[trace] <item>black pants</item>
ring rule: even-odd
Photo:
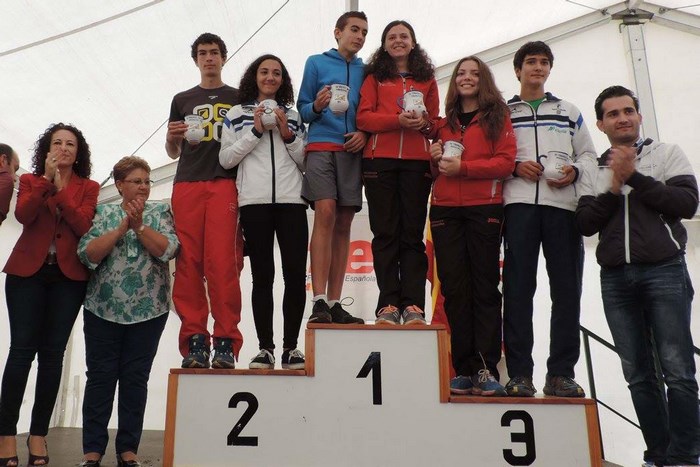
[[[54,407],[60,383],[64,353],[72,328],[86,293],[87,282],[68,279],[61,272],[58,265],[44,265],[37,273],[29,277],[23,277],[7,274],[5,288],[9,317],[11,345],[2,381],[0,400],[0,436],[12,436],[17,434],[16,426],[33,359],[38,356],[38,364],[35,397],[31,418],[30,435],[46,436]]]
[[[118,408],[118,429],[115,441],[117,455],[129,451],[137,453],[142,433],[149,377],[160,339],[168,317],[168,313],[149,320],[133,324],[123,324],[111,322],[98,317],[88,310],[84,310],[84,328],[86,351],[87,377],[83,405],[83,453],[96,452],[104,456],[108,441],[108,425],[111,415],[117,381],[119,385]]]
[[[374,267],[379,293],[376,311],[387,305],[392,305],[401,308],[415,304],[423,310],[425,305],[425,284],[428,266],[423,238],[427,213],[427,205],[432,179],[428,161],[421,161],[390,159],[363,159],[363,179],[369,211],[370,226],[373,234],[372,247]]]
[[[306,263],[308,247],[308,228],[306,214],[306,206],[301,204],[260,204],[241,206],[240,211],[240,219],[250,260],[253,281],[252,300],[253,315],[260,348],[271,350],[275,348],[273,337],[273,288],[275,271],[274,254],[274,239],[276,235],[280,251],[284,284],[285,283],[282,307],[284,325],[283,348],[292,349],[297,348],[297,342],[306,303]]]
[[[532,376],[534,366],[532,351],[534,343],[533,322],[533,298],[536,290],[540,243],[543,249],[549,281],[551,301],[550,342],[549,357],[547,361],[547,371],[549,375],[574,377],[574,367],[580,355],[579,324],[584,252],[582,238],[575,226],[573,211],[547,206],[516,203],[505,207],[504,260],[504,339],[507,368],[510,376]]]
[[[437,263],[437,270],[445,300],[444,305],[451,331],[451,347],[453,366],[458,375],[470,376],[475,374],[486,365],[495,378],[499,378],[497,367],[501,352],[501,294],[498,288],[500,280],[499,262],[503,206],[491,205],[456,207],[432,206],[430,212],[431,230]]]

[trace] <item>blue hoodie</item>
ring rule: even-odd
[[[297,103],[297,108],[304,122],[308,123],[308,143],[330,143],[345,144],[344,134],[357,131],[356,124],[356,110],[359,103],[360,89],[364,80],[363,61],[355,56],[349,63],[335,48],[320,54],[310,56],[306,62],[301,86]],[[344,84],[350,86],[349,99],[349,108],[343,115],[334,115],[327,107],[317,114],[313,109],[313,103],[319,90],[324,86],[333,84]]]

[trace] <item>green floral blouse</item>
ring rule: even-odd
[[[143,224],[168,237],[168,246],[164,254],[158,258],[151,255],[143,246],[132,229],[128,230],[125,236],[117,242],[113,251],[99,263],[93,263],[87,258],[86,248],[91,241],[107,232],[117,228],[126,214],[119,204],[98,205],[91,229],[81,239],[78,246],[78,257],[92,271],[83,308],[108,321],[123,324],[137,323],[151,319],[168,312],[170,307],[170,279],[168,263],[179,251],[179,242],[175,232],[173,218],[169,205],[161,202],[147,202],[143,214]]]

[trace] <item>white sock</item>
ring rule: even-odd
[[[337,303],[339,303],[339,300],[328,300],[327,303],[330,308],[331,308]]]
[[[326,294],[319,294],[321,295],[317,295],[312,298],[312,302],[315,302],[319,300],[322,300],[327,302],[327,298]]]

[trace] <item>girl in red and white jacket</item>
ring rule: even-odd
[[[363,168],[363,179],[369,210],[370,226],[374,236],[372,243],[375,271],[379,293],[376,324],[425,324],[424,309],[425,283],[428,266],[423,235],[431,182],[429,143],[425,135],[438,114],[439,100],[433,65],[424,50],[418,45],[412,26],[404,21],[393,21],[387,25],[382,34],[382,45],[375,51],[366,67],[367,76],[360,91],[360,102],[357,114],[357,127],[371,135],[364,149]],[[422,93],[422,107],[415,101],[421,98],[415,91]]]
[[[488,66],[477,57],[471,56],[459,61],[451,77],[445,107],[446,117],[437,122],[435,130],[438,140],[429,149],[438,174],[433,186],[430,214],[430,224],[437,264],[437,271],[445,301],[445,310],[451,330],[453,366],[457,375],[451,382],[451,392],[457,394],[506,395],[505,389],[499,383],[497,366],[501,351],[501,304],[499,260],[503,216],[502,195],[502,180],[514,171],[516,143],[508,108],[496,86]],[[447,141],[456,141],[464,147],[462,154],[450,157],[444,152]]]

